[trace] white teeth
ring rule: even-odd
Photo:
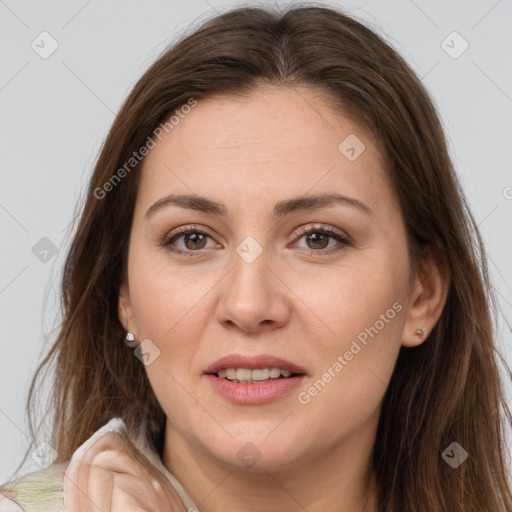
[[[236,369],[232,368],[228,368],[230,369],[225,370],[225,377],[227,377],[229,379],[236,379]]]
[[[217,371],[219,378],[227,378],[228,380],[247,381],[260,381],[279,378],[280,376],[289,377],[293,374],[288,370],[282,370],[275,367],[270,368],[265,368],[253,370],[245,368],[230,368]]]
[[[236,379],[241,380],[250,380],[252,377],[252,370],[244,368],[238,368],[236,371]]]
[[[267,380],[270,376],[270,370],[269,368],[266,368],[262,369],[258,369],[252,370],[252,377],[251,375],[252,380]]]
[[[282,372],[278,369],[280,368],[271,368],[270,371],[270,377],[272,378],[276,378],[280,377],[281,373]]]

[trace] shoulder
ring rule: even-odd
[[[0,512],[31,512],[42,511],[63,512],[62,486],[65,470],[68,464],[67,462],[62,462],[53,464],[47,468],[25,474],[8,483],[3,484],[0,488]]]

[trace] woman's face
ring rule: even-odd
[[[310,88],[266,88],[242,98],[219,96],[198,102],[146,156],[142,172],[131,233],[128,262],[128,286],[121,286],[119,309],[123,324],[143,345],[147,375],[167,418],[166,449],[185,450],[225,465],[256,464],[265,469],[282,469],[340,450],[372,449],[381,403],[404,336],[411,291],[405,229],[372,140],[360,127],[329,108]],[[271,356],[295,365],[300,376],[253,383],[234,383],[209,374],[217,360],[234,354],[244,357]],[[287,363],[265,360],[223,362],[222,368],[246,368],[245,372],[227,374],[243,379],[276,376],[264,367],[282,369]],[[170,195],[202,198],[161,202],[159,207],[151,207]],[[337,194],[340,200],[311,199]],[[206,208],[206,200],[220,206]],[[254,367],[263,371],[246,373]]]

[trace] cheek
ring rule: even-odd
[[[141,339],[149,339],[156,345],[158,356],[145,369],[149,380],[157,399],[168,417],[175,419],[176,411],[188,410],[187,414],[192,413],[197,403],[190,397],[196,395],[199,380],[191,373],[194,355],[198,352],[199,344],[207,327],[207,322],[211,320],[211,314],[207,310],[207,293],[218,281],[209,273],[198,274],[197,270],[173,271],[169,262],[162,262],[160,256],[155,258],[146,257],[145,262],[144,253],[133,257],[130,278],[130,287],[132,302],[134,308],[138,333]]]
[[[133,256],[130,278],[130,288],[138,332],[141,339],[150,339],[158,348],[158,356],[145,369],[150,383],[156,397],[167,417],[172,418],[172,422],[179,424],[182,412],[186,410],[188,415],[201,413],[200,409],[196,410],[197,402],[190,397],[197,394],[197,380],[191,374],[192,363],[207,323],[211,317],[206,310],[205,294],[217,281],[209,274],[200,275],[195,271],[177,271],[172,269],[171,264],[159,255],[156,257],[142,253]]]
[[[156,248],[154,252],[144,251],[134,252],[130,262],[130,291],[138,328],[142,337],[151,339],[164,345],[171,343],[177,347],[184,343],[190,347],[198,337],[193,334],[201,331],[202,324],[208,317],[204,309],[204,295],[216,284],[216,276],[210,272],[197,270],[193,265],[180,267],[173,265],[165,251]]]
[[[336,271],[336,280],[318,279],[313,287],[305,282],[302,292],[308,297],[307,304],[311,310],[316,312],[324,327],[319,328],[316,319],[306,323],[307,338],[313,341],[318,363],[315,367],[315,375],[310,378],[306,392],[298,401],[311,411],[331,408],[334,417],[357,413],[361,418],[370,413],[377,407],[384,393],[392,373],[401,344],[401,336],[404,320],[404,306],[402,302],[406,279],[405,270],[397,276],[390,259],[375,254],[372,258]]]
[[[346,341],[354,338],[363,331],[378,322],[378,327],[390,334],[392,323],[397,333],[397,307],[393,310],[393,303],[402,301],[405,296],[407,275],[404,270],[397,269],[392,256],[375,250],[360,254],[353,253],[341,266],[322,269],[306,277],[304,274],[295,282],[294,289],[304,300],[305,305],[303,318],[310,318],[309,323],[312,329],[321,322],[325,328],[322,333],[322,345],[337,351]],[[393,320],[383,324],[379,317],[391,309],[385,320]]]

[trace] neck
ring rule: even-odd
[[[226,510],[236,510],[240,512],[250,512],[257,510],[288,512],[303,510],[310,512],[330,511],[343,512],[372,512],[377,509],[377,485],[370,463],[375,431],[374,423],[363,425],[340,445],[291,464],[286,470],[272,470],[257,464],[251,468],[232,465],[220,460],[196,445],[190,444],[171,423],[167,420],[163,454],[163,463],[184,487],[201,512],[218,512]]]

